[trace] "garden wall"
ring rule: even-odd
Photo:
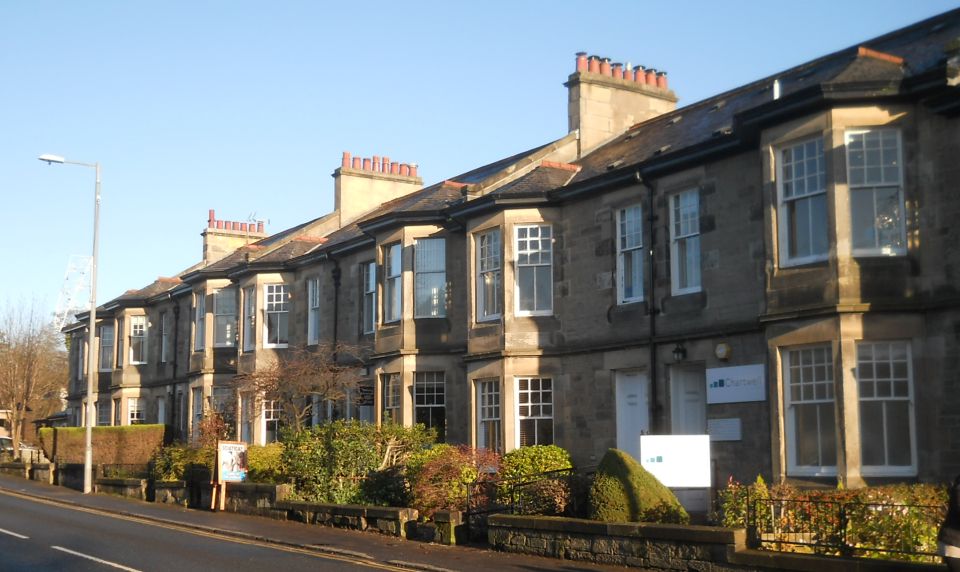
[[[523,516],[499,514],[488,518],[488,539],[491,546],[502,551],[641,568],[648,570],[690,570],[771,572],[775,570],[791,570],[801,572],[928,572],[942,570],[943,566],[879,560],[840,558],[753,550],[746,549],[746,530],[704,526],[637,523],[609,523],[557,517]]]

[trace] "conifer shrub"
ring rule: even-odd
[[[616,449],[609,449],[598,466],[596,476],[589,492],[589,517],[594,520],[609,522],[647,522],[687,524],[690,517],[672,492],[647,471],[627,453]]]

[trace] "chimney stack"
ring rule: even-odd
[[[374,155],[370,157],[353,156],[344,150],[341,165],[333,174],[335,181],[335,203],[334,208],[340,214],[340,226],[345,225],[381,204],[422,188],[422,179],[418,176],[417,165],[397,162],[384,155]]]
[[[247,222],[223,220],[216,218],[214,209],[209,209],[208,214],[207,228],[201,233],[203,237],[203,260],[205,264],[210,264],[219,260],[241,247],[266,237],[263,221],[257,221],[256,225]]]
[[[564,85],[568,88],[568,126],[570,131],[579,131],[579,155],[581,156],[636,124],[675,109],[678,97],[668,88],[666,72],[640,66],[633,67],[619,63],[612,63],[610,58],[578,52],[575,61],[575,70]]]

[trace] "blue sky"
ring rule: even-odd
[[[76,167],[48,166],[35,159],[45,152],[103,165],[99,303],[179,271],[201,259],[201,233],[211,207],[221,219],[244,221],[253,213],[274,233],[329,211],[333,202],[332,174],[344,149],[361,156],[386,155],[400,162],[417,163],[427,185],[566,134],[566,81],[578,50],[665,70],[682,106],[956,7],[957,1],[849,0],[782,3],[729,1],[455,2],[181,1],[154,2],[45,0],[3,0],[0,4],[0,166],[2,180],[4,280],[0,280],[0,305],[34,302],[53,312],[70,255],[89,255],[92,236],[93,170]]]

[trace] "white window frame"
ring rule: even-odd
[[[360,278],[362,283],[361,312],[361,334],[370,334],[375,331],[377,320],[377,294],[376,261],[366,261],[361,264]]]
[[[143,315],[130,316],[130,341],[129,345],[130,359],[130,364],[136,365],[141,364],[145,364],[149,361],[147,353],[148,347],[147,317]],[[139,353],[135,350],[139,347]]]
[[[96,415],[96,426],[110,426],[111,418],[111,401],[108,399],[99,399],[95,401]]]
[[[249,286],[242,289],[243,303],[243,329],[242,333],[243,341],[243,351],[251,351],[255,349],[256,345],[256,288],[253,286]]]
[[[131,397],[127,399],[127,413],[128,425],[136,425],[146,423],[145,404],[145,399],[138,397]]]
[[[383,324],[399,322],[402,316],[402,244],[398,242],[393,244],[387,245],[383,248],[384,286],[384,299]]]
[[[475,235],[476,263],[476,289],[477,309],[476,322],[498,320],[502,316],[503,296],[501,229],[495,228],[480,232]]]
[[[515,413],[516,418],[515,447],[519,447],[527,445],[547,445],[555,443],[555,419],[554,415],[555,407],[553,378],[549,377],[537,376],[518,376],[514,378],[516,408]],[[535,442],[521,443],[521,426],[524,420],[535,420],[538,429],[534,433]],[[539,433],[539,421],[549,421],[550,425],[550,442],[541,442],[536,438]],[[544,380],[549,383],[549,388],[544,389],[543,384]],[[544,393],[549,393],[550,400],[544,400]],[[538,388],[533,390],[532,386],[536,380]],[[531,399],[535,396],[540,398],[535,402]],[[545,407],[549,409],[549,413],[544,412]],[[523,390],[524,381],[527,387]]]
[[[515,315],[520,316],[548,316],[553,314],[553,290],[554,286],[553,265],[553,241],[554,237],[552,225],[547,223],[517,225],[514,229],[515,278]],[[548,268],[549,291],[547,308],[537,309],[541,303],[537,298],[537,268]],[[521,275],[525,272],[533,272],[533,309],[522,309]]]
[[[778,222],[779,264],[782,268],[824,261],[828,258],[830,250],[830,227],[825,215],[823,222],[825,249],[823,253],[818,253],[791,257],[790,229],[789,203],[807,200],[812,201],[823,195],[825,214],[829,213],[830,207],[827,194],[826,157],[823,135],[816,136],[775,148],[776,178],[778,205]],[[794,177],[796,162],[791,161],[789,165],[785,164],[784,153],[789,150],[792,156],[798,148],[804,147],[811,142],[819,146],[818,170],[819,188],[812,191],[803,190],[799,195],[794,191],[787,197],[786,188],[788,182],[794,189],[800,177]],[[816,221],[811,217],[807,222],[810,237],[813,237],[813,225]],[[810,177],[806,173],[806,163],[803,177],[805,187]],[[786,175],[787,167],[790,167],[791,175],[788,181]]]
[[[499,378],[482,378],[475,380],[476,391],[477,447],[487,449],[499,453],[503,450],[502,396]],[[488,433],[493,433],[493,444],[488,437]]]
[[[425,409],[428,414],[429,423],[424,423],[428,428],[437,428],[437,442],[446,442],[446,392],[445,373],[441,371],[419,371],[414,373],[413,399],[414,415],[414,423],[418,423],[418,412]],[[433,413],[434,409],[442,409],[443,427],[436,427]]]
[[[120,426],[122,419],[122,403],[121,398],[116,398],[112,400],[113,406],[113,426]]]
[[[901,130],[894,128],[865,128],[845,131],[845,144],[847,168],[847,179],[850,196],[849,201],[850,208],[851,250],[852,255],[861,257],[876,256],[901,256],[906,254],[905,212],[902,139]],[[891,247],[879,245],[880,238],[874,224],[874,248],[856,248],[854,236],[857,231],[854,221],[854,195],[860,193],[870,193],[873,197],[874,215],[873,220],[877,221],[876,206],[876,192],[885,189],[895,189],[897,193],[897,206],[899,213],[897,224],[897,238],[900,246]],[[855,167],[851,165],[853,140],[861,135],[865,138],[873,136],[882,138],[887,133],[894,133],[896,143],[895,158],[896,177],[888,178],[884,171],[895,167],[883,168],[882,164],[874,168],[880,169],[881,180],[874,182],[866,182],[866,172],[861,182],[853,183],[854,176],[853,171]],[[863,170],[868,169],[867,158],[865,154]],[[885,153],[882,147],[877,150],[883,158]]]
[[[195,294],[194,315],[194,351],[203,351],[205,346],[205,332],[206,310],[205,308],[206,292],[198,292]]]
[[[100,325],[98,364],[98,371],[105,372],[114,370],[114,363],[115,325],[105,323]],[[109,358],[106,362],[106,368],[104,358],[105,354]],[[109,331],[109,336],[105,335]]]
[[[381,412],[380,417],[382,422],[392,422],[398,424],[402,423],[402,416],[401,412],[402,402],[402,383],[400,373],[385,373],[380,375],[382,390],[382,395]]]
[[[191,388],[191,398],[192,410],[191,414],[192,426],[192,433],[195,439],[200,437],[200,423],[202,422],[204,413],[204,403],[203,388],[199,387]]]
[[[308,305],[307,328],[307,345],[317,345],[319,341],[320,311],[320,282],[319,278],[315,277],[307,280],[307,299]]]
[[[701,269],[699,216],[700,212],[699,189],[694,188],[671,195],[669,200],[671,253],[671,295],[680,295],[700,292],[702,276]]]
[[[290,315],[289,286],[284,283],[264,284],[264,302],[263,311],[264,315],[263,326],[263,348],[287,348],[289,341],[289,327]],[[271,341],[271,317],[275,317],[277,330],[275,333],[277,341]],[[284,325],[284,318],[287,319]]]
[[[635,204],[617,210],[616,223],[616,267],[617,299],[619,305],[643,301],[645,295],[644,280],[645,272],[643,208],[641,204]],[[626,289],[627,281],[627,257],[632,261],[631,266],[632,272],[631,281],[636,283],[632,291],[628,293]],[[636,230],[632,232],[631,223],[636,224]]]
[[[169,312],[164,311],[159,313],[160,335],[160,363],[166,363],[169,358],[170,345],[169,316]]]
[[[891,477],[917,476],[917,446],[914,404],[914,378],[912,364],[912,349],[909,341],[901,340],[857,341],[857,366],[856,373],[861,421],[861,472],[862,476]],[[911,463],[907,465],[868,465],[862,454],[864,438],[862,410],[864,402],[880,402],[884,405],[883,412],[883,433],[884,455],[889,462],[890,453],[889,449],[886,404],[894,402],[903,402],[907,404]],[[887,346],[886,370],[888,367],[890,375],[883,376],[877,374],[878,364],[883,363],[876,358],[880,346]],[[872,358],[870,362],[873,375],[868,375],[865,367],[864,350],[868,345],[871,349]],[[879,386],[884,383],[890,383],[889,395],[877,396]],[[898,382],[906,385],[906,392],[896,396],[894,388]],[[903,358],[898,360],[893,357],[893,349],[895,345],[901,347]],[[874,395],[866,396],[862,394],[868,383]],[[902,366],[902,375],[897,375],[895,371],[897,362]]]
[[[784,429],[786,436],[787,474],[793,476],[837,476],[836,456],[832,459],[825,459],[820,451],[821,463],[832,461],[833,465],[800,465],[797,460],[798,436],[795,430],[796,420],[796,406],[829,404],[833,414],[832,425],[834,433],[834,446],[838,456],[840,453],[841,441],[837,425],[835,409],[836,405],[836,372],[833,366],[833,349],[829,343],[807,346],[785,347],[781,350],[785,420]],[[828,360],[821,362],[802,362],[794,364],[797,359],[802,359],[804,351],[826,350]],[[795,364],[798,370],[808,369],[800,372],[801,380],[795,384],[791,375]],[[797,400],[792,397],[792,391],[795,385],[800,396]],[[814,375],[808,383],[804,383],[803,375]],[[822,395],[818,397],[818,386],[822,386]]]
[[[263,400],[262,408],[262,443],[267,444],[278,441],[280,437],[282,409],[278,400]],[[274,435],[274,440],[268,440],[271,423],[274,427],[273,431]]]
[[[235,347],[236,343],[237,307],[237,288],[229,287],[213,291],[214,339],[214,347]],[[229,296],[230,300],[223,300]]]
[[[157,413],[157,423],[162,425],[166,424],[166,397],[162,396],[156,397]]]
[[[442,238],[421,238],[415,240],[414,253],[414,318],[440,318],[446,316],[446,304],[447,300],[446,289],[446,240]]]

